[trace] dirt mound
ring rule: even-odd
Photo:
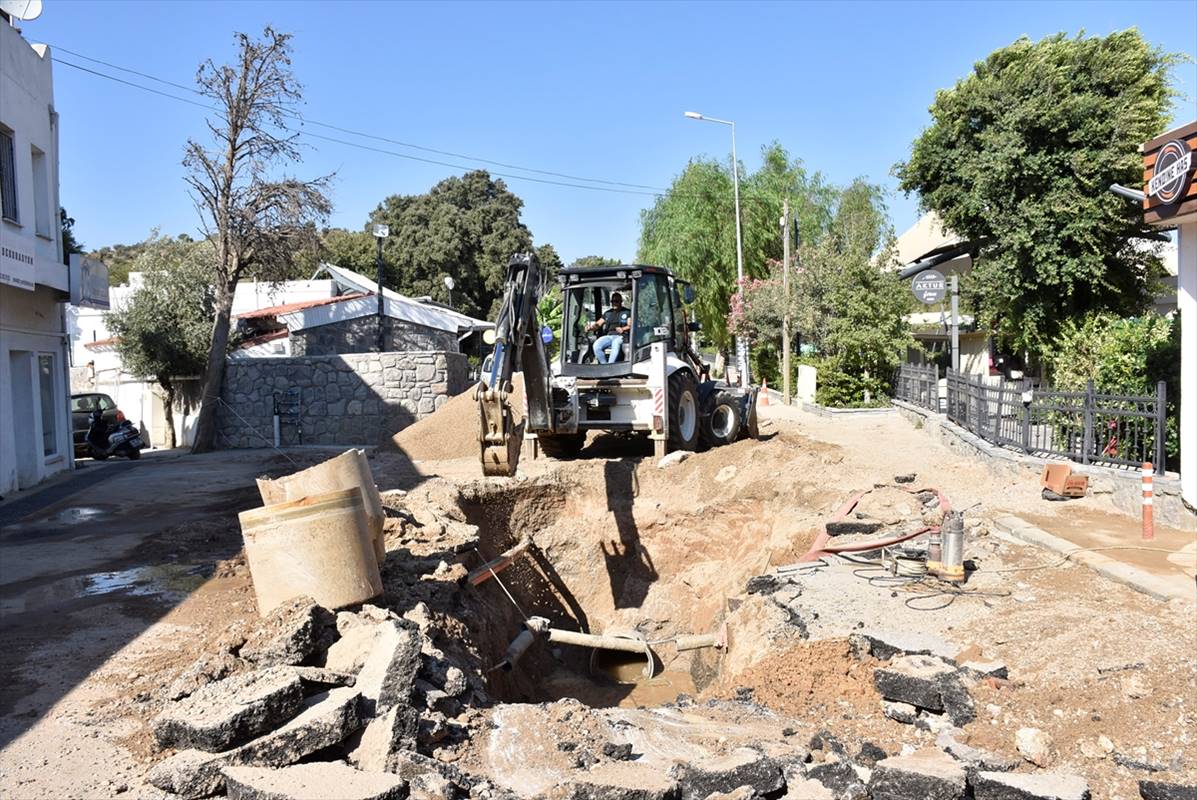
[[[392,444],[413,460],[443,460],[468,457],[477,457],[479,452],[478,434],[480,423],[478,404],[474,397],[477,383],[460,394],[452,398],[433,414],[403,429],[391,438]],[[513,379],[513,388],[510,400],[514,418],[517,424],[524,419],[524,398],[522,376],[517,374]]]

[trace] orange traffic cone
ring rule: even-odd
[[[758,406],[769,406],[770,404],[769,396],[768,392],[767,379],[763,379],[762,386],[758,400]]]

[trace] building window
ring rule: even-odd
[[[35,215],[35,230],[36,234],[46,238],[53,238],[52,219],[47,161],[45,153],[35,147],[31,151],[32,166],[34,189]]]
[[[15,169],[15,153],[12,132],[0,128],[0,216],[15,223],[19,223],[19,213],[17,203],[17,189]]]
[[[57,424],[59,416],[59,408],[55,400],[54,359],[53,354],[38,354],[38,365],[40,392],[43,455],[48,457],[56,454],[58,450],[57,443]]]

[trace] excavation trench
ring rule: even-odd
[[[728,671],[729,654],[736,665],[752,657],[750,642],[735,642],[738,632],[727,620],[740,604],[748,580],[804,545],[794,540],[792,528],[771,519],[778,491],[763,486],[719,484],[691,472],[688,489],[677,486],[677,479],[637,459],[579,462],[543,478],[515,483],[476,482],[462,487],[458,502],[468,522],[479,528],[478,552],[466,566],[474,570],[530,537],[532,543],[503,570],[467,590],[471,636],[485,666],[501,665],[512,643],[526,627],[525,617],[546,618],[551,629],[634,638],[648,644],[653,656],[651,664],[643,651],[626,652],[556,641],[541,633],[508,671],[497,667],[488,673],[488,686],[495,699],[510,702],[540,702],[572,697],[594,707],[654,705],[714,688]],[[712,634],[724,647],[701,646],[688,637]]]

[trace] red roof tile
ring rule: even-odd
[[[323,298],[286,304],[245,312],[235,315],[239,319],[250,319],[277,316],[308,308],[357,299],[368,296],[374,293],[365,293],[357,292],[334,297]]]

